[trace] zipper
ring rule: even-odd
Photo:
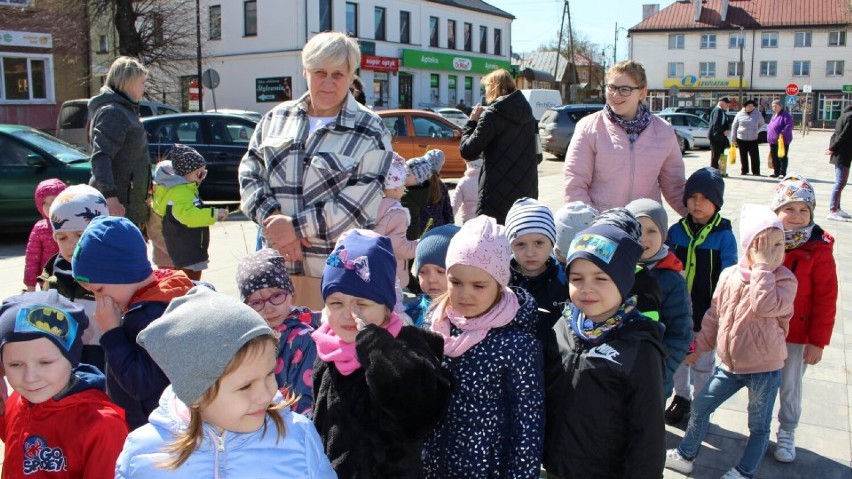
[[[630,142],[630,186],[629,190],[628,199],[629,200],[633,198],[634,183],[635,165],[635,142]],[[638,136],[637,139],[638,142]]]
[[[219,472],[219,454],[225,452],[225,436],[226,432],[223,432],[221,436],[218,436],[213,430],[209,434],[214,443],[216,447],[216,450],[214,454],[214,478],[218,479],[220,477]]]

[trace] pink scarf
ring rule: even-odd
[[[334,333],[328,321],[324,317],[323,324],[310,335],[316,344],[317,350],[317,354],[324,362],[333,362],[337,369],[342,375],[347,376],[359,369],[361,365],[357,358],[356,350],[354,342],[346,342]],[[391,312],[389,321],[384,327],[393,337],[397,337],[403,325],[401,318],[396,312]]]
[[[444,355],[451,357],[458,357],[485,338],[490,329],[505,326],[513,320],[520,307],[515,293],[507,287],[503,287],[500,301],[484,314],[473,318],[467,318],[455,312],[449,304],[449,298],[444,299],[436,308],[432,317],[437,318],[431,325],[432,330],[442,335],[444,339]],[[451,324],[463,331],[457,336],[450,336]]]

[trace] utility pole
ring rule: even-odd
[[[743,61],[744,39],[744,27],[740,25],[740,35],[738,40],[739,44],[739,62],[738,66],[739,80],[739,104],[741,108],[743,104]]]
[[[559,83],[559,80],[557,76],[558,70],[559,59],[561,54],[561,46],[565,20],[565,15],[567,10],[568,4],[568,0],[564,0],[563,10],[559,36],[558,40],[556,60],[555,62],[553,75],[556,82]]]
[[[572,72],[571,79],[572,82],[569,86],[569,101],[574,104],[577,100],[576,95],[579,85],[579,80],[576,62],[575,52],[573,38],[573,33],[570,10],[570,6],[568,0],[565,0],[565,7],[564,11],[567,12],[569,31],[569,42],[570,64],[566,68],[570,67]]]
[[[200,8],[200,0],[196,0],[196,33],[197,49],[196,54],[197,72],[199,112],[203,110],[203,96],[202,73],[202,64],[201,41],[201,31]]]
[[[617,62],[617,53],[618,31],[618,26],[616,21],[615,26],[614,34],[613,53],[613,58],[612,65],[615,65]]]

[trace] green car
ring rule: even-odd
[[[26,231],[41,218],[35,204],[34,194],[36,186],[43,180],[57,178],[69,185],[89,182],[91,174],[91,166],[89,156],[82,151],[37,129],[20,125],[0,125],[0,226],[5,231],[13,230]]]

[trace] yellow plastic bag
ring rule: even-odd
[[[783,135],[779,135],[778,142],[777,154],[779,158],[783,158],[786,157],[786,148],[784,139]]]
[[[737,155],[737,147],[733,146],[730,146],[728,150],[728,159],[730,164],[734,164],[736,163]]]

